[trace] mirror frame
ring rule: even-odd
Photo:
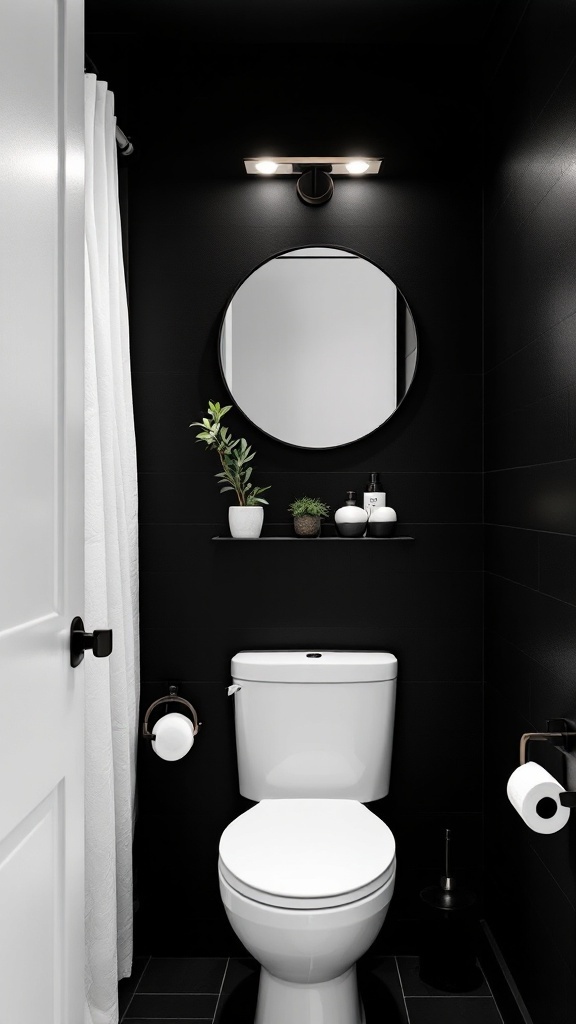
[[[304,451],[317,452],[332,451],[358,443],[373,435],[392,418],[404,402],[412,386],[418,368],[420,353],[417,324],[411,308],[403,292],[394,281],[375,261],[353,249],[344,246],[327,243],[316,243],[303,245],[295,245],[279,251],[257,264],[236,286],[227,302],[220,320],[218,335],[218,364],[221,377],[231,402],[247,421],[264,435],[279,444]],[[295,444],[279,438],[265,430],[247,415],[232,394],[225,377],[222,356],[222,339],[226,316],[235,295],[249,278],[264,265],[291,252],[319,248],[336,249],[353,255],[373,265],[393,283],[404,302],[413,322],[416,335],[416,356],[413,375],[404,395],[390,415],[369,432],[357,438],[337,445],[319,447],[311,447]]]

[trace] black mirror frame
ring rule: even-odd
[[[243,278],[234,289],[227,303],[221,318],[218,333],[218,364],[221,377],[231,402],[250,424],[258,430],[265,436],[280,444],[305,451],[314,451],[318,452],[331,451],[355,444],[374,434],[391,419],[403,404],[412,386],[419,365],[419,355],[418,332],[415,318],[403,292],[392,279],[375,261],[353,249],[329,243],[314,243],[316,244],[298,245],[277,252],[259,263],[247,274]],[[390,415],[374,428],[359,437],[341,444],[331,446],[315,447],[294,444],[272,435],[252,420],[238,404],[229,387],[225,377],[222,356],[222,338],[226,315],[235,295],[249,278],[264,265],[291,252],[319,248],[325,248],[336,249],[366,261],[388,277],[393,282],[405,304],[414,325],[417,340],[415,365],[413,375],[404,395]]]

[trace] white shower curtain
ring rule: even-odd
[[[135,445],[131,389],[127,309],[121,242],[113,96],[94,75],[85,75],[86,200],[85,501],[86,628],[112,628],[114,649],[109,659],[85,658],[86,712],[86,992],[85,1024],[115,1024],[118,1020],[117,981],[131,973],[133,911],[132,862],[139,671],[138,634],[137,490]]]

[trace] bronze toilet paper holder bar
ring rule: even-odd
[[[548,741],[568,751],[568,737],[576,737],[576,732],[570,730],[568,722],[563,719],[547,720],[547,732],[530,732],[522,734],[520,742],[520,765],[524,765],[526,761],[527,744],[532,741]],[[568,791],[559,794],[560,805],[570,808],[576,807],[576,792]]]

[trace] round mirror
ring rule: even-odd
[[[285,252],[260,265],[236,290],[225,312],[220,334],[220,360],[223,377],[235,404],[260,430],[289,445],[314,449],[337,447],[362,438],[382,425],[395,411],[412,382],[418,357],[415,324],[405,299],[390,278],[369,261],[352,252],[334,247],[308,247]]]

